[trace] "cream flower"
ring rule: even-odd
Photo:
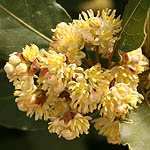
[[[31,44],[31,46],[26,45],[25,49],[24,47],[23,50],[22,54],[24,58],[28,61],[32,62],[38,57],[39,49],[35,44]]]
[[[13,84],[15,87],[14,97],[15,96],[25,96],[29,94],[29,93],[33,93],[37,88],[37,86],[35,85],[33,76],[29,76],[27,73],[26,77],[25,79],[25,75],[22,79],[21,77],[21,80],[14,80]]]
[[[116,18],[115,17],[116,10],[113,10],[113,11],[110,9],[107,8],[103,10],[102,11],[101,17],[104,23],[104,29],[103,27],[104,31],[104,32],[108,37],[110,33],[111,36],[115,36],[116,39],[116,34],[118,34],[121,30],[121,23],[122,21],[120,20],[120,16]]]
[[[101,53],[103,57],[109,57],[113,49],[114,44],[117,39],[117,34],[120,32],[121,28],[121,22],[120,17],[119,17],[115,19],[115,9],[111,14],[111,10],[109,9],[103,10],[101,15],[100,17],[100,12],[98,11],[96,16],[94,16],[94,14],[92,10],[91,9],[87,11],[87,15],[85,12],[82,12],[82,15],[79,15],[79,20],[75,20],[74,23],[79,25],[80,27],[80,31],[85,42],[89,44],[91,44],[91,50],[96,48],[94,47],[97,46],[98,46],[99,53]],[[83,14],[83,18],[82,16]]]
[[[103,80],[103,74],[102,76],[103,71],[100,64],[97,64],[91,67],[92,68],[87,69],[84,71],[85,77],[93,87],[96,87],[98,85],[94,85],[97,84],[97,82],[99,82]]]
[[[48,51],[50,52],[46,52],[43,48],[39,53],[39,55],[38,59],[41,67],[40,68],[40,69],[47,68],[49,68],[47,69],[51,72],[50,73],[55,75],[59,69],[60,69],[62,64],[65,63],[66,59],[65,55],[64,55],[60,53],[56,53],[55,51],[51,50]]]
[[[137,104],[142,102],[143,98],[144,99],[142,95],[138,93],[136,89],[133,89],[126,84],[124,83],[116,83],[115,85],[110,88],[110,93],[104,97],[103,102],[100,106],[99,104],[99,108],[101,108],[100,113],[100,114],[113,119],[117,117],[117,118],[121,118],[124,119],[125,117],[129,112],[129,110],[132,110],[133,108],[137,108]],[[102,105],[102,109],[101,107]]]
[[[80,31],[85,42],[88,43],[92,43],[93,45],[97,45],[97,41],[96,37],[100,36],[99,35],[99,32],[101,32],[101,29],[103,25],[103,23],[100,17],[99,17],[100,15],[99,10],[96,17],[94,17],[94,14],[92,10],[89,10],[87,11],[88,15],[84,12],[82,12],[79,16],[79,20],[74,20],[74,25],[75,23],[77,27],[77,25],[80,26]]]
[[[59,96],[60,97],[52,96],[48,95],[47,100],[47,101],[49,104],[50,119],[53,118],[57,117],[61,117],[64,113],[70,110],[70,104],[69,106],[70,102],[70,97],[69,97],[67,92],[66,94],[64,90]]]
[[[134,89],[136,89],[138,85],[139,80],[138,75],[133,73],[129,70],[125,68],[122,66],[117,66],[113,67],[110,71],[110,73],[114,78],[116,83],[125,83],[129,85]]]
[[[48,95],[58,96],[65,88],[66,86],[62,79],[57,77],[57,74],[53,74],[55,75],[51,74],[51,72],[47,69],[49,68],[44,68],[40,70],[39,78],[38,78],[37,82],[42,90],[46,91]],[[60,71],[56,72],[59,73],[59,72]]]
[[[115,121],[105,117],[101,117],[97,119],[95,119],[93,120],[94,126],[97,129],[95,130],[99,130],[98,134],[106,136],[107,138],[108,143],[115,144],[120,144],[121,140],[120,142],[119,133],[120,128],[119,124],[119,120],[117,120]]]
[[[87,121],[92,118],[88,117],[83,117],[81,114],[68,111],[66,112],[65,112],[62,118],[57,118],[52,121],[49,123],[49,127],[48,128],[50,133],[55,133],[61,137],[61,136],[68,140],[71,140],[77,137],[79,137],[79,134],[84,134],[82,133],[88,134],[88,130],[90,126],[89,122]]]
[[[98,102],[99,104],[100,99],[99,94],[92,89],[92,87],[90,87],[86,81],[86,80],[83,75],[81,75],[76,78],[76,81],[70,81],[68,84],[68,88],[70,92],[71,101],[70,105],[72,109],[76,109],[80,112],[84,114],[88,113],[89,112],[93,112],[97,107]]]
[[[126,84],[122,83],[119,83],[117,84],[110,89],[111,93],[115,99],[116,101],[120,101],[127,104],[130,104],[131,106],[136,108],[137,107],[137,103],[141,103],[143,99],[144,99],[142,95],[138,93],[138,91],[131,88]]]
[[[79,67],[75,64],[69,64],[69,66],[68,64],[64,70],[64,78],[68,81],[76,80],[77,77],[83,74],[84,70],[82,67]]]
[[[46,99],[47,99],[45,93],[39,93],[36,92],[29,94],[25,96],[21,96],[15,99],[17,100],[15,100],[17,103],[18,109],[22,111],[26,111],[27,112],[27,116],[32,117],[34,113],[35,115],[35,120],[41,119],[48,120],[50,116],[50,108],[49,104]]]
[[[58,24],[55,30],[51,30],[54,32],[53,40],[54,41],[50,43],[50,49],[55,50],[55,51],[66,55],[69,63],[76,63],[77,65],[81,65],[81,59],[85,57],[85,56],[84,52],[80,51],[84,46],[84,42],[83,41],[80,33],[77,26],[73,25],[74,24],[69,24],[69,25],[63,22]]]
[[[102,69],[100,65],[101,64],[97,64],[91,67],[91,68],[84,71],[85,77],[87,80],[90,86],[97,92],[98,92],[98,93],[101,98],[105,96],[107,93],[108,95],[109,90],[109,86],[111,81],[113,80],[113,76],[111,75],[109,70],[104,70],[106,71],[102,70]]]
[[[120,62],[121,65],[125,68],[129,70],[133,73],[135,74],[139,74],[148,69],[149,67],[148,68],[149,63],[148,59],[142,54],[142,52],[141,48],[139,48],[135,50],[127,53],[121,52],[120,53],[122,57],[121,61]]]
[[[45,94],[47,93],[40,89],[37,89],[35,92],[29,93],[26,95],[21,96],[16,98],[17,105],[19,110],[27,112],[27,116],[32,117],[35,113],[35,120],[42,119],[47,120],[51,118],[63,116],[64,112],[69,110],[70,108],[68,99],[64,96],[63,98],[62,93],[59,97],[47,95]]]

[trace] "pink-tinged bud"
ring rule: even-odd
[[[18,74],[20,74],[18,75],[23,74],[27,72],[27,65],[24,63],[20,63],[16,68],[17,75]]]
[[[118,104],[115,108],[115,112],[117,115],[125,115],[127,112],[128,108],[128,104]],[[121,116],[117,116],[119,117]]]
[[[23,101],[18,101],[20,102],[17,102],[18,109],[22,111],[27,111],[27,107],[25,105]]]
[[[59,93],[63,91],[64,87],[64,86],[63,82],[58,82],[54,87],[54,92]]]
[[[27,72],[26,75],[25,73],[22,77],[21,75],[20,78],[22,80],[28,80],[29,76]]]
[[[59,136],[61,136],[68,140],[74,140],[72,139],[76,138],[76,134],[72,132],[68,129],[64,129],[66,130],[62,130],[61,135]]]
[[[53,75],[51,75],[48,79],[48,83],[52,85],[55,85],[57,82],[57,77],[56,77]]]
[[[92,92],[89,96],[90,103],[92,103],[96,102],[99,98],[99,96],[97,92]]]
[[[9,73],[13,73],[14,72],[14,68],[12,64],[11,66],[11,64],[7,62],[5,66],[4,67],[5,72],[9,74]]]
[[[13,65],[14,66],[18,65],[21,61],[22,60],[18,57],[19,56],[13,55],[9,57],[9,63]]]
[[[141,61],[143,57],[142,58],[142,54],[138,55],[137,53],[137,55],[133,55],[132,58],[133,63],[134,63],[138,64],[139,62],[140,61]]]

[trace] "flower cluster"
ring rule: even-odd
[[[135,108],[137,108],[137,104],[142,102],[143,97],[137,90],[139,80],[138,75],[148,68],[148,60],[142,53],[141,48],[127,53],[120,52],[122,58],[118,65],[109,69],[102,67],[99,61],[92,60],[94,63],[85,68],[82,60],[88,60],[86,54],[91,51],[104,58],[110,58],[115,42],[118,38],[117,34],[121,31],[121,21],[119,17],[115,19],[115,10],[106,9],[102,11],[101,16],[99,11],[95,17],[92,10],[87,11],[87,14],[83,11],[78,20],[73,20],[73,22],[68,24],[63,22],[58,24],[56,28],[52,30],[54,34],[49,50],[39,49],[36,45],[26,46],[21,53],[17,53],[17,52],[10,54],[9,60],[6,64],[4,68],[10,81],[15,87],[14,97],[16,95],[16,102],[19,110],[26,112],[27,116],[31,117],[35,114],[35,120],[41,119],[50,120],[49,126],[48,128],[50,133],[56,133],[59,137],[63,137],[68,140],[71,140],[79,136],[79,134],[88,134],[88,130],[90,126],[89,122],[92,118],[85,114],[91,113],[95,110],[99,111],[100,117],[93,120],[94,126],[100,132],[98,133],[108,137],[107,138],[109,143],[120,144],[119,131],[119,123],[120,119],[124,119],[129,112]]]

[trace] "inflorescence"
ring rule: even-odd
[[[137,107],[137,104],[142,102],[143,97],[137,90],[139,79],[138,75],[148,68],[148,60],[142,53],[141,48],[127,53],[121,52],[120,51],[121,59],[119,63],[109,69],[102,67],[98,59],[99,55],[106,59],[110,59],[115,43],[118,39],[118,34],[121,30],[121,17],[115,18],[115,10],[105,9],[101,13],[98,11],[96,17],[91,9],[86,12],[88,13],[83,12],[79,15],[79,19],[68,24],[64,22],[59,23],[56,28],[52,30],[54,34],[49,50],[39,49],[36,45],[26,46],[21,53],[17,52],[11,53],[9,59],[4,68],[10,81],[15,87],[14,95],[19,110],[26,112],[27,116],[31,117],[35,114],[35,120],[41,119],[50,120],[48,129],[50,133],[56,133],[59,137],[63,137],[68,140],[71,140],[84,133],[88,135],[88,130],[90,126],[89,120],[93,118],[85,115],[93,112],[94,110],[98,110],[99,114],[99,118],[92,120],[96,129],[99,130],[99,134],[106,136],[109,143],[120,144],[119,129],[120,119],[124,119],[130,111]],[[96,60],[89,59],[87,55],[90,51],[96,53],[98,56]],[[87,60],[90,65],[83,68],[84,64],[83,60]]]

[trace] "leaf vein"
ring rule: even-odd
[[[128,24],[130,19],[131,19],[135,11],[140,4],[142,0],[140,0],[134,9],[131,14],[128,18],[128,19],[125,24],[120,34],[120,37],[121,35]]]
[[[15,19],[19,22],[21,23],[32,31],[34,32],[46,40],[50,42],[51,42],[53,41],[46,36],[40,32],[36,30],[36,29],[32,27],[28,24],[26,23],[22,20],[16,16],[11,12],[7,9],[1,5],[0,4],[0,8],[5,12]]]
[[[140,35],[142,33],[130,33],[125,30],[124,29],[124,33],[128,35],[134,36],[135,35]]]
[[[131,18],[133,21],[140,22],[144,20],[143,18],[141,19],[137,19],[134,17]]]
[[[148,9],[141,4],[143,3],[140,3],[141,7],[145,10],[146,10]]]

